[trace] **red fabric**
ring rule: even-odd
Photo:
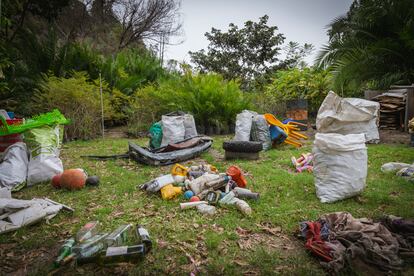
[[[321,239],[320,234],[321,224],[318,222],[306,222],[307,226],[308,226],[307,239],[305,246],[307,248],[315,254],[319,256],[328,262],[332,261],[333,259],[330,254],[331,249],[324,243],[326,242]]]
[[[10,135],[0,136],[0,152],[3,152],[11,145],[18,142],[22,142],[23,141],[21,135],[19,134],[12,134]],[[6,121],[8,125],[19,124],[23,123],[23,120],[21,119],[9,119],[11,120],[6,120]],[[2,122],[0,120],[0,127],[2,126]]]

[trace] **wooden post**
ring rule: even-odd
[[[100,85],[100,91],[101,107],[101,116],[102,132],[102,138],[104,138],[104,112],[103,101],[103,97],[102,84],[101,73],[99,73]]]

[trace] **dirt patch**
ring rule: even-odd
[[[257,232],[255,233],[249,230],[244,229],[240,228],[241,227],[236,228],[236,232],[239,237],[237,243],[241,250],[255,250],[259,245],[269,250],[287,251],[294,252],[300,248],[296,241],[292,240],[289,236],[286,235],[281,232],[281,227],[266,223],[261,224],[257,224],[258,227],[261,228],[261,232]]]
[[[105,134],[104,132],[105,138],[128,138],[127,131],[127,130],[126,126],[120,126],[118,127],[113,127],[105,129]]]
[[[408,133],[395,130],[381,130],[379,131],[380,137],[380,143],[383,144],[409,144],[410,142],[410,134]]]

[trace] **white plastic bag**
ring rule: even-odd
[[[17,186],[26,182],[27,175],[28,157],[27,148],[25,143],[21,142],[17,142],[7,148],[4,154],[3,162],[0,165],[0,187],[7,187],[8,189],[12,189]]]
[[[197,136],[198,134],[196,128],[195,121],[193,116],[189,114],[186,114],[182,117],[184,117],[184,121],[185,133],[184,139],[185,139]]]
[[[389,172],[398,171],[405,168],[412,166],[414,166],[414,164],[401,163],[397,162],[388,162],[390,163],[386,163],[381,166],[381,171],[384,172]]]
[[[185,135],[184,118],[183,116],[173,116],[163,115],[162,118],[162,126],[163,136],[162,140],[161,147],[165,146],[171,143],[175,143],[184,139]]]
[[[365,134],[351,134],[345,135],[330,133],[325,134],[321,133],[317,133],[315,138],[313,150],[314,159],[313,160],[314,167],[313,168],[315,181],[316,191],[318,197],[322,203],[331,202],[351,197],[361,193],[365,187],[367,172],[367,150],[365,144]]]
[[[251,140],[253,141],[257,141],[262,143],[263,149],[264,151],[271,149],[272,145],[269,128],[268,124],[266,120],[263,115],[259,114],[254,116],[251,129]]]
[[[63,164],[59,157],[60,140],[61,138],[59,126],[44,126],[30,130],[25,133],[25,138],[30,154],[28,169],[28,176],[27,181],[28,187],[38,183],[50,181],[54,175],[59,174],[63,172]]]
[[[247,110],[243,110],[241,114],[240,112],[236,117],[235,136],[233,140],[236,141],[250,141],[250,136],[253,119],[256,114],[257,116],[257,113],[252,111]]]
[[[319,109],[316,120],[317,131],[321,133],[336,133],[345,135],[348,134],[358,134],[362,133],[366,135],[366,142],[379,142],[379,134],[377,124],[380,106],[378,102],[370,101],[357,98],[342,98],[330,91],[324,100]]]

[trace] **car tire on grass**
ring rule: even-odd
[[[234,152],[240,152],[253,153],[260,152],[263,148],[262,143],[260,142],[246,141],[227,141],[223,142],[223,149],[227,151]]]

